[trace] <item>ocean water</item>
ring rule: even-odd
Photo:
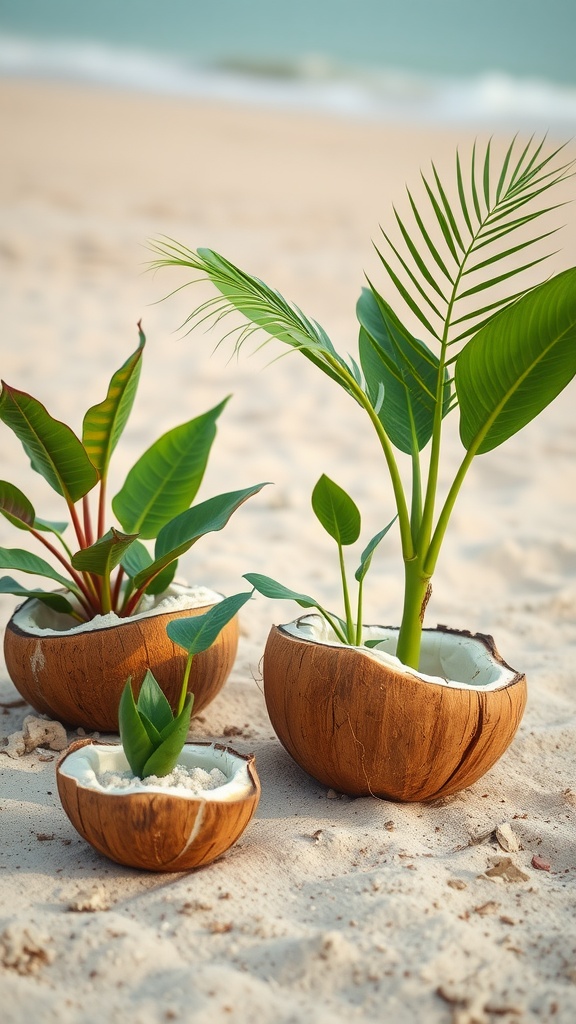
[[[373,0],[187,0],[100,0],[96,5],[79,0],[0,0],[0,74],[45,77],[185,96],[204,96],[283,107],[321,109],[348,116],[442,123],[471,123],[495,127],[558,131],[571,134],[576,130],[576,0]]]

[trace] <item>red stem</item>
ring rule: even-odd
[[[85,548],[88,546],[86,540],[76,509],[73,503],[69,502],[68,505],[73,525],[80,547]]]
[[[83,514],[85,537],[87,546],[91,546],[94,542],[94,540],[88,495],[84,495],[82,500],[83,506]]]
[[[51,553],[65,568],[71,578],[80,590],[83,597],[79,599],[87,611],[92,615],[94,611],[94,607],[90,590],[82,575],[76,571],[70,563],[53,544],[44,537],[42,533],[32,528],[30,532],[51,552]]]

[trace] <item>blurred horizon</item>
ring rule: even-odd
[[[272,5],[268,0],[211,0],[210,6],[187,0],[148,0],[101,0],[97,6],[69,0],[0,0],[0,74],[96,84],[169,95],[206,96],[279,107],[320,109],[355,117],[431,122],[489,124],[542,131],[547,129],[576,130],[576,63],[572,52],[576,26],[576,0],[548,0],[543,13],[542,0],[412,0],[403,6],[384,0],[309,0]]]

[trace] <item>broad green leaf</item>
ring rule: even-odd
[[[237,614],[240,609],[252,596],[253,591],[226,597],[216,604],[206,614],[184,618],[176,619],[168,623],[166,630],[169,637],[190,654],[194,655],[202,652],[210,648],[226,624]]]
[[[152,564],[153,559],[145,545],[140,540],[135,540],[126,550],[123,554],[121,560],[121,564],[127,576],[132,578]]]
[[[61,538],[62,535],[69,525],[67,521],[51,521],[36,517],[34,523],[34,527],[40,531],[53,533]]]
[[[355,578],[359,583],[363,581],[369,569],[374,552],[381,541],[386,535],[396,521],[397,516],[394,517],[387,526],[373,537],[362,553],[360,564],[355,574]]]
[[[153,560],[147,548],[139,541],[135,541],[125,552],[121,560],[121,564],[128,577],[132,579],[152,565]],[[165,567],[152,581],[146,589],[146,593],[154,595],[162,593],[167,589],[172,582],[177,571],[178,561],[174,560]]]
[[[88,548],[81,549],[72,556],[72,564],[74,568],[82,571],[94,573],[106,578],[120,562],[127,548],[134,543],[138,535],[125,535],[112,528],[109,532]]]
[[[121,696],[118,713],[120,738],[127,759],[134,776],[143,777],[143,771],[147,761],[154,751],[154,747],[139,716],[132,689],[131,679],[128,679]]]
[[[458,356],[455,369],[455,384],[461,409],[460,434],[464,447],[479,454],[492,450],[518,431],[536,416],[557,396],[576,374],[576,268],[571,268],[537,287],[500,313],[466,344]]]
[[[77,593],[77,588],[71,579],[60,574],[46,561],[40,557],[23,549],[12,549],[0,548],[0,569],[16,570],[51,579],[72,592]]]
[[[35,511],[31,503],[21,491],[15,486],[6,481],[0,481],[0,513],[6,517],[13,525],[20,529],[27,530],[31,529],[34,525],[35,521]]]
[[[72,605],[63,595],[32,588],[31,590],[23,587],[11,577],[2,577],[0,580],[0,594],[9,594],[27,599],[37,599],[58,612],[69,614],[73,611]]]
[[[146,584],[165,567],[183,554],[202,537],[211,532],[216,532],[224,528],[235,511],[249,498],[260,491],[265,483],[248,488],[216,496],[189,509],[182,513],[165,526],[160,532],[156,541],[154,562],[134,577],[134,585],[139,588]]]
[[[151,671],[147,670],[141,686],[136,706],[139,713],[146,715],[157,731],[162,734],[163,729],[173,721],[173,715],[170,705],[165,695]]]
[[[340,545],[346,546],[355,543],[360,533],[361,523],[360,513],[352,498],[338,485],[323,473],[312,491],[312,508],[319,521],[328,534]]]
[[[157,576],[154,577],[150,583],[145,589],[145,593],[151,595],[158,595],[164,593],[173,581],[177,571],[179,561],[175,560],[166,565]]]
[[[43,405],[29,395],[10,387],[3,382],[3,388],[0,398],[0,417],[13,431],[21,442],[31,462],[32,468],[43,476],[54,490],[61,495],[70,503],[75,503],[92,489],[99,480],[97,471],[90,461],[83,445],[71,429],[63,423],[52,418]]]
[[[155,749],[159,746],[162,741],[162,738],[160,733],[156,727],[143,711],[138,708],[138,714],[141,722],[145,729],[149,739]]]
[[[268,577],[257,573],[248,573],[243,576],[254,589],[265,597],[274,600],[291,600],[295,602],[300,606],[304,608],[318,608],[319,604],[314,598],[296,591],[290,589]]]
[[[84,418],[82,439],[89,458],[101,476],[105,478],[112,453],[124,429],[134,402],[140,375],[142,354],[146,339],[138,323],[139,337],[139,346],[112,377],[110,382],[105,400],[89,409]]]
[[[188,693],[182,712],[164,729],[162,742],[153,752],[145,763],[143,770],[143,778],[151,775],[162,777],[169,774],[177,764],[189,731],[193,702],[193,696]]]
[[[371,290],[363,289],[357,305],[357,315],[361,326],[359,341],[360,359],[371,399],[374,404],[380,383],[384,388],[384,399],[378,413],[381,422],[392,443],[400,450],[409,454],[423,449],[431,438],[433,426],[439,367],[438,359],[423,343],[416,339],[404,328],[400,329],[399,322],[382,298]],[[450,388],[446,374],[443,415],[447,414],[450,398]]]
[[[229,399],[226,399],[213,409],[167,432],[150,447],[130,470],[122,488],[112,501],[112,509],[126,533],[138,533],[144,538],[155,538],[164,526],[189,507],[198,490],[204,474],[212,444],[216,434],[216,421]]]

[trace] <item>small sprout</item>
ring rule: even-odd
[[[134,775],[143,778],[153,775],[160,777],[168,775],[177,764],[189,730],[194,697],[187,691],[193,657],[211,647],[221,631],[251,597],[253,590],[223,599],[205,614],[171,621],[167,627],[168,636],[188,653],[178,705],[175,714],[151,671],[147,670],[136,701],[132,690],[131,678],[127,680],[120,700],[118,717],[121,740],[127,760]]]

